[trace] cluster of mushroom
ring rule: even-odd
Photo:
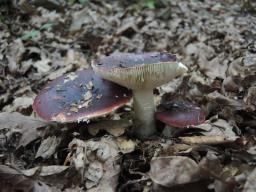
[[[107,114],[129,102],[133,96],[133,108],[135,113],[134,122],[136,126],[134,130],[135,134],[141,138],[146,138],[152,135],[156,132],[155,117],[160,120],[166,123],[178,122],[178,125],[199,124],[203,118],[201,116],[199,121],[198,113],[191,113],[196,115],[189,117],[189,121],[186,120],[187,117],[183,115],[185,119],[180,114],[186,114],[186,109],[181,112],[162,111],[155,114],[155,108],[153,90],[156,87],[168,82],[174,78],[187,72],[187,67],[177,60],[176,56],[168,53],[154,53],[115,53],[107,57],[92,62],[92,69],[84,70],[62,76],[54,80],[44,87],[40,92],[36,98],[33,105],[34,109],[40,117],[48,121],[67,122],[83,121]],[[177,114],[179,119],[173,120]]]

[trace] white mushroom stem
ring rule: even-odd
[[[133,90],[133,103],[135,115],[135,134],[140,137],[145,138],[149,136],[154,134],[156,131],[154,114],[155,112],[154,98],[153,91],[152,89],[145,89],[143,90]]]

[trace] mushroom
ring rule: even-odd
[[[155,114],[156,119],[168,125],[170,127],[165,127],[163,134],[164,135],[168,137],[172,136],[175,131],[177,131],[177,128],[187,128],[191,126],[200,124],[204,122],[205,120],[205,115],[203,111],[197,106],[189,101],[185,101],[179,100],[180,101],[175,101],[167,102],[165,103],[160,105],[158,110]]]
[[[126,88],[113,83],[103,79],[96,75],[94,71],[90,69],[88,69],[65,75],[61,76],[47,84],[39,93],[35,99],[33,104],[33,108],[40,117],[48,121],[65,122],[84,121],[89,119],[107,114],[120,107],[130,101],[132,95],[130,91]]]
[[[132,89],[133,93],[133,104],[135,115],[135,123],[136,127],[135,132],[139,137],[144,138],[149,136],[155,133],[156,131],[154,115],[155,111],[154,99],[153,90],[156,87],[168,82],[179,75],[181,75],[187,71],[187,67],[177,60],[176,56],[168,53],[116,53],[93,62],[92,63],[93,70],[103,78],[116,83],[125,87]]]

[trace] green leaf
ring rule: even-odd
[[[53,24],[51,23],[47,23],[43,25],[40,27],[40,30],[47,30],[52,28]]]
[[[76,0],[68,0],[68,3],[73,4],[74,4]]]
[[[79,2],[80,4],[85,5],[89,3],[89,0],[79,0]]]
[[[39,36],[40,32],[41,31],[35,30],[30,30],[32,31],[26,32],[22,35],[21,39],[24,40],[34,39]]]
[[[149,0],[145,1],[145,5],[144,3],[145,7],[146,7],[150,9],[155,9],[155,0]]]

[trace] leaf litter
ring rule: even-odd
[[[81,4],[77,1],[24,1],[0,2],[1,23],[0,48],[0,158],[1,165],[0,170],[0,187],[6,191],[20,190],[43,191],[178,191],[255,191],[255,138],[256,118],[255,114],[256,100],[256,43],[255,2],[251,1],[163,1],[140,1],[139,3],[127,1],[89,1],[85,4]],[[132,110],[126,110],[127,106],[103,118],[99,118],[89,123],[57,124],[53,125],[42,121],[32,112],[32,102],[38,92],[47,82],[67,73],[69,78],[65,81],[73,81],[75,70],[90,68],[90,60],[118,51],[123,52],[167,51],[175,54],[190,68],[185,77],[178,78],[154,91],[157,95],[156,102],[159,104],[176,99],[184,99],[194,102],[205,111],[207,122],[181,132],[170,138],[161,138],[161,133],[148,141],[137,140],[130,136]],[[80,107],[90,106],[90,91],[84,95],[84,102]],[[90,82],[84,86],[92,91],[95,87]],[[77,112],[79,106],[73,106],[70,111]],[[98,94],[99,99],[103,96]]]

